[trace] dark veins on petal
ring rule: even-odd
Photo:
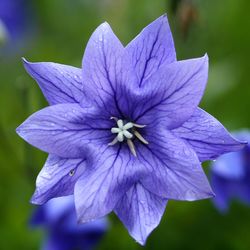
[[[38,83],[40,87],[48,101],[50,105],[61,103],[79,103],[83,97],[82,88],[82,84],[81,69],[70,66],[65,65],[56,63],[45,62],[41,63],[30,63],[25,59],[23,59],[24,65],[27,71]]]
[[[148,64],[154,57],[153,52],[158,51],[161,45],[162,44],[158,44],[157,47],[155,47],[157,43],[160,31],[162,27],[161,25],[157,33],[157,34],[154,39],[154,41],[151,48],[147,59],[144,65],[144,68],[141,76],[139,80],[139,87],[141,87],[143,83],[148,76],[151,75],[151,72],[147,72],[147,75],[145,75],[148,68]],[[160,60],[158,60],[158,65],[153,67],[156,72],[157,70],[162,63],[162,62],[164,58],[164,52],[163,50],[162,56]],[[141,50],[141,54],[143,51],[144,50]],[[147,41],[145,41],[143,42],[147,43]],[[136,66],[138,62],[137,60],[136,64]]]
[[[134,119],[135,121],[136,122],[146,114],[150,111],[159,106],[162,105],[174,95],[183,89],[183,87],[189,83],[191,79],[195,77],[200,71],[200,70],[203,66],[202,64],[185,82],[174,91],[168,95],[166,97],[163,92],[162,96],[161,94],[162,98],[160,98],[159,102],[156,103],[149,107],[141,113]],[[183,99],[184,99],[184,96],[179,97]],[[189,93],[186,93],[186,95],[189,95]],[[171,101],[170,103],[167,104],[171,104]],[[167,84],[170,85],[170,83]],[[174,100],[177,101],[179,100]],[[186,103],[185,105],[187,105]],[[153,96],[152,97],[153,99]]]
[[[106,56],[104,56],[104,69],[106,77],[106,78],[111,89],[112,90],[115,104],[116,107],[118,112],[119,112],[121,118],[123,118],[122,112],[119,106],[117,98],[117,94],[110,78],[109,71],[108,69]],[[105,55],[104,44],[105,43],[102,43],[102,47],[103,55]],[[116,62],[114,66],[116,69]],[[117,85],[117,79],[115,79],[116,83]],[[103,38],[104,40],[104,37]],[[116,77],[116,74],[115,75]]]
[[[55,197],[65,196],[73,194],[74,186],[76,182],[85,170],[85,165],[86,159],[64,159],[56,156],[50,155],[45,165],[39,174],[37,180],[37,187],[35,192],[32,198],[31,202],[35,204],[42,204]]]

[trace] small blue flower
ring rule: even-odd
[[[238,152],[234,152],[226,154],[220,157],[212,164],[211,171],[211,178],[212,186],[215,192],[216,196],[213,200],[217,208],[222,212],[227,212],[229,208],[230,201],[235,198],[240,200],[245,203],[250,205],[250,131],[242,131],[234,134],[236,138],[243,141],[247,141],[248,145],[242,150]]]
[[[2,30],[2,39],[6,39],[10,41],[11,42],[18,40],[23,37],[27,27],[28,2],[27,0],[1,0],[0,3],[0,33]]]
[[[74,203],[74,200],[72,196],[69,196],[52,199],[47,203],[37,208],[34,213],[31,219],[31,226],[39,226],[43,227],[46,231],[47,237],[43,245],[42,250],[71,250],[76,249],[83,250],[92,249],[99,242],[103,235],[106,231],[108,227],[108,221],[104,218],[91,222],[82,225],[77,224],[77,220]]]
[[[82,63],[82,69],[54,63],[30,63],[24,59],[25,69],[38,83],[46,98],[51,106],[41,110],[31,116],[17,129],[17,133],[28,142],[49,154],[48,159],[37,180],[37,189],[31,201],[36,204],[42,204],[53,197],[74,194],[78,219],[81,223],[96,219],[114,211],[127,228],[131,236],[144,245],[147,237],[159,223],[164,212],[168,199],[192,201],[212,197],[213,193],[201,166],[201,161],[212,159],[223,153],[241,149],[244,145],[231,137],[223,125],[210,115],[198,107],[206,85],[208,73],[208,57],[177,61],[174,45],[167,17],[164,15],[142,30],[140,34],[125,47],[121,43],[108,24],[104,23],[97,28],[87,44]]]

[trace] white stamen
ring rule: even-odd
[[[145,144],[149,144],[147,140],[145,140],[139,132],[135,131],[134,134],[139,140]]]
[[[142,128],[146,127],[146,125],[142,125],[134,123],[133,122],[133,126],[138,128]]]
[[[133,140],[128,139],[127,142],[127,143],[132,154],[136,157],[137,157],[137,156],[134,144],[132,141]]]
[[[115,145],[118,141],[117,137],[116,136],[113,141],[108,144],[110,146],[111,146]]]
[[[117,123],[118,119],[117,117],[116,117],[110,117],[111,120],[115,120]]]

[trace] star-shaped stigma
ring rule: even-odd
[[[130,122],[125,121],[121,119],[119,119],[115,117],[111,117],[111,119],[113,119],[116,121],[117,125],[117,127],[112,127],[111,129],[111,133],[116,134],[118,134],[117,135],[112,142],[107,145],[110,145],[111,146],[117,143],[118,142],[122,142],[125,140],[126,140],[130,150],[133,155],[136,156],[136,152],[135,147],[133,142],[133,138],[135,137],[145,144],[148,144],[148,141],[144,139],[142,135],[135,129],[138,128],[143,128],[147,125],[142,125]]]

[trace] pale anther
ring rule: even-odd
[[[128,139],[127,142],[127,143],[132,154],[136,157],[137,157],[137,156],[134,144],[132,141],[133,140]]]
[[[148,141],[145,140],[139,132],[135,131],[134,134],[139,140],[145,144],[149,144]]]
[[[117,137],[115,137],[113,141],[108,144],[110,146],[115,145],[118,141]]]

